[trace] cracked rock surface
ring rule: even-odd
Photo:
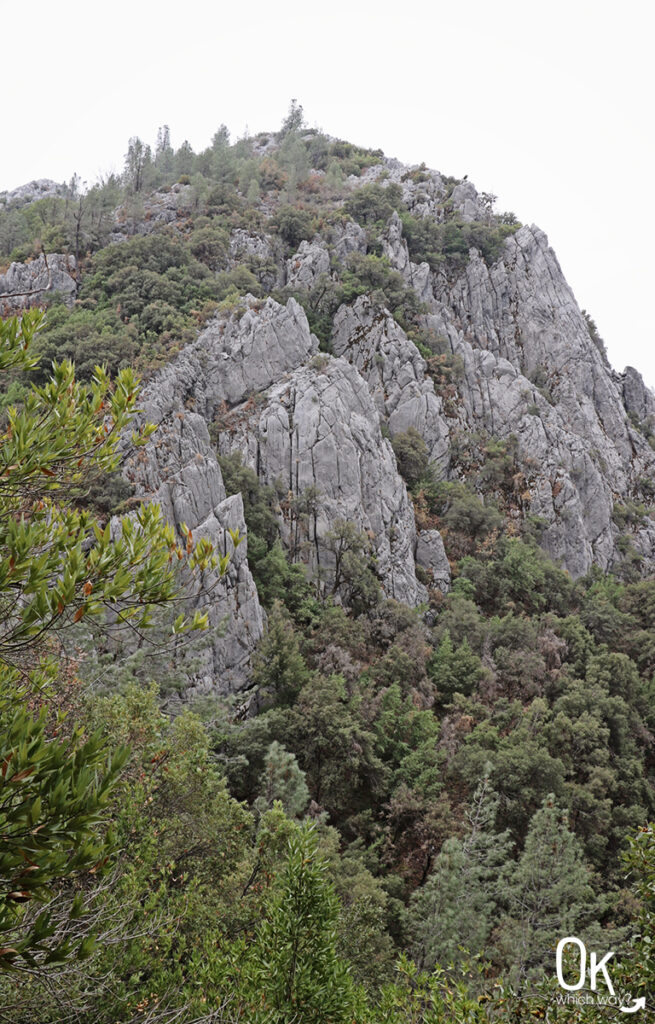
[[[403,398],[425,385],[425,366],[404,343],[391,369],[386,370],[390,340],[400,329],[365,320],[360,303],[339,310],[334,325],[333,350],[351,360],[366,379],[381,414],[387,417],[391,435],[411,424],[423,435],[435,464],[448,471],[448,441],[454,437],[483,431],[498,438],[517,436],[527,483],[528,513],[546,520],[542,546],[575,576],[584,575],[594,563],[607,570],[621,562],[621,535],[613,514],[616,505],[628,501],[651,505],[643,483],[655,477],[655,456],[646,436],[655,423],[655,398],[633,367],[620,374],[613,372],[601,347],[597,345],[543,231],[526,225],[506,240],[501,256],[490,267],[474,248],[464,268],[431,271],[427,263],[412,262],[399,215],[394,211],[379,239],[385,256],[425,305],[424,325],[443,340],[463,364],[456,391],[437,417],[424,406],[401,419],[392,410],[410,411]],[[446,190],[442,177],[424,168],[408,168],[392,159],[365,170],[362,182],[398,183],[412,215],[443,221]],[[451,191],[449,201],[461,222],[486,221],[488,209],[470,182],[463,180]],[[647,513],[628,538],[647,568],[655,564],[655,521]],[[436,445],[428,423],[438,423]],[[411,388],[401,387],[408,375],[414,379]],[[446,451],[439,451],[440,438],[446,439]]]
[[[64,297],[64,301],[68,306],[72,305],[77,288],[76,273],[76,262],[74,256],[59,254],[42,255],[27,263],[12,263],[6,273],[0,276],[0,311],[5,307],[8,311],[25,308],[43,302],[50,292],[60,292]]]
[[[628,411],[647,414],[653,400],[635,370],[618,379],[590,335],[589,329],[543,232],[534,227],[524,227],[506,241],[502,257],[490,269],[476,250],[472,250],[465,271],[454,280],[433,273],[430,327],[448,337],[452,350],[462,358],[465,369],[459,385],[460,421],[472,430],[483,428],[499,438],[516,434],[521,450],[530,461],[531,513],[545,518],[548,524],[542,541],[547,550],[576,576],[586,573],[593,562],[608,570],[619,558],[617,547],[619,531],[611,519],[615,501],[640,497],[640,479],[655,472],[655,453],[629,420]],[[655,522],[647,519],[634,541],[638,551],[651,563],[655,558]]]
[[[430,265],[413,261],[396,211],[375,238],[351,218],[336,218],[323,235],[302,242],[290,258],[274,236],[239,228],[230,235],[227,266],[250,265],[266,290],[285,286],[310,294],[322,274],[339,287],[339,267],[353,253],[381,252],[423,303],[418,324],[442,362],[429,363],[388,311],[365,294],[336,310],[328,354],[320,353],[301,304],[244,296],[233,312],[216,317],[189,346],[153,378],[142,397],[143,417],[160,427],[153,439],[126,462],[125,471],[142,497],[158,500],[176,528],[185,521],[197,535],[209,537],[220,553],[233,552],[228,574],[196,602],[207,604],[213,626],[226,622],[224,637],[215,633],[195,668],[186,668],[192,689],[234,692],[249,685],[248,661],[266,622],[247,563],[247,539],[233,551],[229,528],[245,533],[241,496],[227,497],[215,452],[239,452],[261,481],[276,488],[282,539],[293,559],[300,560],[329,587],[336,561],[329,533],[343,520],[369,536],[384,594],[415,607],[429,595],[421,580],[445,593],[450,585],[450,566],[437,529],[416,530],[413,509],[388,439],[415,428],[424,440],[437,478],[458,477],[457,446],[489,437],[517,440],[521,479],[520,506],[510,512],[540,517],[545,523],[540,543],[574,576],[584,575],[593,564],[609,570],[622,560],[626,540],[616,507],[624,502],[646,505],[655,470],[655,454],[647,439],[655,424],[655,398],[634,368],[616,374],[577,304],[543,232],[525,225],[508,238],[491,266],[473,247],[465,260]],[[436,172],[386,159],[347,182],[351,191],[373,182],[398,184],[411,215],[442,222],[454,209],[458,224],[490,224],[490,200],[466,180],[454,186]],[[647,571],[655,566],[655,520],[646,512],[630,530],[629,540]],[[438,369],[449,356],[448,373]]]
[[[247,463],[256,469],[262,482],[278,485],[298,497],[316,488],[316,510],[309,518],[303,540],[303,555],[311,572],[320,568],[329,574],[335,559],[324,540],[339,519],[351,522],[370,536],[376,555],[380,580],[387,596],[413,606],[427,599],[425,589],[417,582],[413,554],[416,536],[413,509],[398,471],[391,446],[382,436],[375,406],[365,383],[355,368],[344,360],[318,356],[319,365],[297,369],[288,380],[269,389],[264,403],[233,428],[218,435],[220,452],[239,450]],[[285,539],[288,545],[293,544],[293,526],[287,525]]]
[[[305,361],[317,351],[318,343],[309,330],[305,313],[292,297],[283,307],[272,299],[258,300],[246,295],[242,309],[226,319],[222,317],[211,322],[194,342],[184,348],[177,358],[159,372],[143,394],[143,404],[149,421],[157,423],[173,412],[189,407],[210,422],[223,405],[230,407],[243,401],[246,396],[263,390]]]
[[[265,290],[269,291],[284,284],[284,272],[281,263],[280,243],[267,234],[255,234],[240,228],[231,232],[228,254],[228,263],[229,267],[235,267],[244,262],[253,269]]]
[[[429,575],[434,585],[438,587],[444,594],[450,589],[451,576],[450,565],[445,550],[441,535],[437,529],[423,530],[418,534],[415,553],[416,564],[422,567]]]
[[[263,633],[264,617],[247,560],[247,536],[241,495],[226,496],[220,469],[211,445],[205,420],[196,413],[176,411],[163,418],[156,433],[145,447],[136,451],[124,464],[124,475],[135,484],[139,497],[159,503],[167,520],[178,529],[183,522],[191,529],[195,539],[207,538],[219,555],[231,555],[226,574],[221,578],[216,571],[208,572],[202,589],[194,588],[190,600],[190,609],[208,613],[210,631],[205,642],[186,659],[183,649],[177,663],[188,696],[206,692],[235,693],[249,684],[249,656]],[[235,548],[229,531],[238,529],[244,540]]]
[[[366,382],[378,412],[387,422],[391,436],[406,432],[411,426],[419,432],[427,444],[431,461],[435,466],[440,477],[445,475],[449,461],[449,426],[443,414],[442,399],[435,394],[433,382],[425,375],[426,363],[416,347],[387,310],[376,308],[367,296],[360,296],[352,306],[342,306],[335,315],[332,345],[334,354],[345,358],[355,366]]]
[[[322,241],[316,240],[311,242],[304,240],[300,245],[299,249],[287,262],[287,285],[294,288],[309,289],[320,275],[329,272],[330,266],[330,257],[326,246]]]
[[[177,528],[184,522],[197,537],[207,536],[219,554],[232,553],[226,577],[210,579],[207,593],[197,593],[191,605],[207,611],[214,634],[199,656],[196,652],[193,667],[181,665],[180,673],[187,676],[190,693],[213,691],[223,693],[236,692],[249,684],[249,658],[264,629],[264,616],[247,560],[247,540],[241,495],[227,496],[207,425],[219,409],[240,402],[257,387],[264,388],[306,359],[317,347],[303,312],[292,298],[284,308],[271,300],[261,304],[250,298],[242,313],[212,323],[177,358],[155,376],[142,394],[140,420],[154,423],[159,427],[148,444],[124,462],[124,476],[135,484],[137,496],[159,502],[168,521]],[[244,538],[235,551],[228,529],[238,529]]]

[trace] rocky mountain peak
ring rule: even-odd
[[[0,280],[0,293],[56,291],[90,311],[99,303],[115,317],[114,331],[142,330],[144,338],[174,337],[184,315],[186,345],[146,383],[142,416],[159,425],[155,440],[124,468],[141,497],[160,501],[170,521],[204,531],[225,551],[230,524],[247,534],[247,511],[238,493],[227,494],[219,460],[237,458],[267,496],[285,554],[319,589],[348,604],[335,538],[345,523],[356,532],[382,594],[412,607],[425,606],[447,590],[460,553],[449,537],[447,494],[462,487],[474,504],[494,509],[515,535],[528,531],[574,578],[599,569],[650,573],[655,565],[655,449],[655,398],[634,368],[613,372],[592,322],[580,309],[543,231],[494,212],[494,197],[423,165],[409,165],[310,132],[262,135],[251,141],[248,163],[221,179],[221,147],[202,166],[216,166],[219,181],[184,174],[136,198],[128,193],[105,227],[107,245],[99,252],[94,294],[70,257],[52,254],[13,264]],[[228,690],[245,684],[249,651],[263,631],[264,617],[244,542],[217,594],[215,618],[229,617],[232,631],[214,650],[193,685],[206,686],[219,674]],[[5,203],[21,204],[44,195],[59,195],[60,186],[42,180],[5,194]],[[193,297],[175,307],[182,280]],[[198,312],[213,294],[215,313]]]
[[[33,180],[14,189],[0,192],[0,205],[11,206],[15,208],[21,208],[42,198],[66,196],[69,188],[64,184],[58,183],[50,179],[42,178]]]

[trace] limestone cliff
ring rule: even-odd
[[[297,370],[267,392],[262,406],[255,405],[251,412],[236,408],[236,418],[218,436],[220,451],[239,450],[265,483],[280,481],[292,496],[299,497],[311,491],[313,506],[305,551],[309,571],[331,570],[335,559],[324,540],[339,521],[351,522],[371,537],[380,579],[386,595],[414,607],[428,597],[416,578],[414,556],[416,540],[413,510],[389,443],[382,436],[376,411],[365,384],[355,368],[343,360],[320,355],[308,366]],[[294,539],[285,531],[288,546]]]
[[[420,300],[420,324],[459,360],[459,373],[446,398],[429,373],[425,357],[383,304],[365,293],[335,312],[328,352],[319,353],[302,306],[292,297],[285,303],[246,296],[234,311],[218,315],[180,355],[152,379],[144,394],[144,416],[159,426],[155,439],[124,468],[141,495],[160,501],[169,519],[210,537],[222,552],[229,548],[228,525],[246,532],[239,495],[227,499],[216,455],[238,451],[264,484],[273,485],[291,501],[311,496],[311,512],[300,531],[279,502],[280,535],[292,558],[304,561],[308,575],[328,581],[335,562],[328,538],[336,523],[348,521],[370,537],[384,594],[414,607],[426,601],[428,593],[416,574],[441,590],[448,589],[451,569],[437,529],[416,530],[413,509],[388,439],[414,428],[424,440],[437,478],[458,477],[452,446],[463,437],[515,438],[523,475],[522,511],[545,521],[542,544],[575,577],[596,564],[605,570],[621,563],[620,532],[613,518],[616,504],[643,500],[655,470],[655,456],[643,429],[655,416],[655,398],[632,367],[617,375],[595,341],[542,230],[523,226],[507,239],[493,262],[472,247],[463,263],[438,267],[412,260],[400,216],[394,210],[378,237],[379,250]],[[344,218],[302,243],[290,257],[272,234],[236,229],[230,238],[227,267],[248,263],[268,291],[283,286],[301,296],[338,282],[352,255],[368,252],[372,234],[351,218]],[[264,629],[264,617],[248,566],[246,540],[233,555],[229,572],[211,597],[212,623],[228,622],[226,635],[215,640],[192,684],[232,691],[248,684],[248,656]],[[385,161],[350,182],[351,194],[366,184],[401,185],[404,205],[414,217],[443,221],[446,184],[437,172],[412,173],[396,161]],[[451,188],[448,202],[463,224],[477,224],[489,218],[489,204],[468,181]],[[655,521],[646,513],[632,530],[631,542],[647,569],[655,565]],[[153,200],[147,231],[178,214],[185,186]]]
[[[51,254],[41,254],[38,258],[26,263],[13,262],[4,274],[0,274],[0,313],[10,313],[30,306],[42,304],[53,291],[61,293],[67,306],[73,303],[77,287],[76,274],[76,262],[73,255]]]
[[[370,314],[363,324],[361,305],[340,311],[335,320],[334,351],[350,353],[357,365],[366,365],[365,377],[378,395],[385,393],[384,404],[391,431],[412,425],[424,436],[439,471],[447,470],[449,432],[485,431],[492,436],[518,438],[529,490],[529,513],[547,520],[542,542],[548,552],[575,576],[585,574],[593,563],[606,570],[621,564],[620,531],[613,521],[614,506],[630,500],[647,504],[655,468],[655,454],[646,437],[655,420],[655,399],[635,369],[628,367],[623,375],[615,374],[594,339],[544,233],[534,226],[521,228],[507,240],[498,259],[489,266],[478,250],[471,248],[466,266],[453,274],[452,267],[432,272],[428,264],[412,262],[399,216],[394,211],[381,238],[384,253],[425,305],[424,324],[447,342],[451,352],[462,359],[464,370],[457,384],[457,410],[444,415],[426,395],[420,408],[416,396],[419,381],[425,386],[425,365],[406,338],[402,372],[387,367],[389,342],[380,340],[382,318]],[[397,161],[387,161],[384,168],[373,167],[366,176],[368,181],[380,179],[382,169],[388,172],[381,185],[403,182],[403,198],[413,214],[438,220],[443,217],[444,180],[435,172],[426,172],[417,184]],[[469,181],[454,188],[449,199],[463,221],[485,220],[489,212]],[[655,565],[655,519],[645,514],[629,538],[648,569]],[[399,392],[413,395],[413,405],[395,414]],[[414,381],[409,393],[404,379],[409,373]],[[387,317],[383,333],[389,334]]]
[[[628,557],[633,571],[651,573],[655,567],[655,449],[655,398],[634,368],[613,371],[591,321],[582,313],[543,231],[494,214],[493,197],[426,167],[412,167],[372,154],[362,171],[329,185],[325,167],[309,169],[303,195],[252,182],[246,191],[224,182],[206,194],[186,176],[114,209],[110,245],[164,232],[169,247],[200,237],[179,265],[192,266],[190,253],[212,253],[197,269],[225,300],[193,341],[146,383],[141,416],[159,427],[147,448],[127,455],[123,470],[141,498],[160,502],[169,521],[210,537],[220,553],[231,552],[229,573],[193,600],[209,605],[213,636],[199,660],[183,669],[194,689],[234,692],[249,685],[249,657],[266,625],[248,560],[247,531],[240,494],[226,495],[218,458],[235,452],[280,499],[274,510],[289,559],[301,562],[317,587],[329,592],[335,572],[334,529],[347,522],[367,537],[383,593],[413,607],[437,606],[458,556],[443,543],[438,520],[415,512],[390,442],[419,434],[435,480],[454,481],[467,477],[461,454],[500,440],[512,445],[521,495],[503,507],[517,533],[528,516],[546,551],[576,578],[594,566],[620,572]],[[0,291],[14,307],[60,290],[67,304],[87,310],[98,300],[79,293],[79,271],[71,257],[52,254],[12,265],[0,279]],[[119,288],[124,274],[148,290],[153,322],[177,312],[157,297],[164,279],[151,272],[146,284],[131,265],[111,280]],[[18,209],[58,190],[50,182],[36,182],[3,199]],[[264,159],[260,183],[277,181],[266,161],[281,143],[269,137],[252,141],[253,160]],[[108,290],[117,328],[133,319]],[[245,540],[234,550],[228,530],[237,526]],[[477,482],[480,499],[489,503],[499,497]],[[304,506],[302,523],[292,509]],[[170,281],[183,280],[179,266]]]
[[[615,502],[643,498],[641,481],[655,472],[655,453],[630,418],[621,380],[612,371],[593,339],[544,233],[533,227],[523,227],[506,242],[502,258],[489,269],[478,253],[472,250],[465,272],[452,282],[443,275],[433,275],[430,323],[448,337],[452,350],[463,358],[465,371],[459,386],[463,420],[470,429],[482,427],[500,438],[515,433],[527,468],[531,512],[548,520],[542,543],[575,576],[584,574],[594,563],[607,570],[621,559],[616,546],[620,532],[611,519]],[[633,539],[636,547],[649,563],[655,558],[655,522],[647,517]],[[634,386],[634,370],[627,389],[642,413],[646,413],[646,391]]]
[[[247,561],[247,540],[234,551],[226,529],[236,527],[247,537],[240,497],[226,498],[220,469],[209,439],[208,424],[217,424],[215,435],[220,452],[239,450],[265,483],[282,481],[292,495],[300,496],[311,488],[316,497],[308,541],[301,554],[310,574],[320,567],[329,576],[332,556],[323,539],[340,519],[352,522],[371,536],[383,587],[388,596],[413,606],[426,599],[426,590],[416,579],[414,556],[417,541],[413,511],[389,442],[382,437],[378,416],[365,383],[353,366],[327,355],[316,355],[317,346],[301,307],[291,298],[284,307],[270,299],[263,303],[249,297],[239,311],[214,321],[177,359],[155,376],[143,393],[141,418],[159,427],[150,443],[126,460],[124,471],[140,497],[159,502],[170,523],[188,525],[197,536],[206,535],[221,553],[233,551],[228,575],[214,586],[210,602],[212,626],[226,621],[227,633],[217,639],[189,680],[196,689],[213,685],[224,691],[235,691],[247,681],[247,657],[261,635],[264,619]],[[284,540],[289,548],[294,544],[281,513]],[[442,556],[439,581],[443,583],[447,562]]]

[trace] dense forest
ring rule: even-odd
[[[454,436],[447,473],[439,472],[420,433],[411,427],[388,436],[420,529],[439,530],[453,578],[447,589],[416,569],[428,598],[413,608],[385,594],[371,537],[343,518],[324,535],[332,570],[308,571],[303,544],[316,495],[263,481],[242,456],[217,444],[229,410],[220,410],[210,431],[227,494],[243,499],[249,565],[268,624],[251,658],[248,693],[186,693],[175,652],[183,644],[191,660],[207,641],[207,616],[184,605],[188,589],[229,572],[229,556],[166,522],[155,505],[141,502],[120,467],[153,433],[130,426],[141,388],[214,318],[239,318],[250,298],[298,301],[320,346],[314,365],[330,357],[336,312],[364,295],[388,312],[421,353],[436,394],[456,416],[462,361],[429,326],[420,297],[386,256],[379,236],[395,216],[412,260],[455,280],[474,247],[490,268],[520,225],[483,193],[484,218],[464,220],[450,198],[460,182],[445,177],[438,218],[420,217],[385,174],[356,188],[351,184],[384,156],[307,129],[295,102],[279,132],[234,142],[222,126],[204,153],[173,145],[162,127],[154,150],[131,138],[123,172],[87,189],[76,179],[41,199],[0,203],[0,271],[57,253],[69,258],[75,301],[54,289],[6,300],[0,338],[2,460],[0,496],[1,704],[0,893],[0,1020],[18,1024],[219,1024],[356,1024],[621,1019],[620,1004],[564,1003],[555,975],[555,948],[564,936],[577,936],[600,957],[613,950],[612,979],[624,1005],[652,997],[654,892],[655,581],[634,543],[655,494],[653,478],[613,508],[622,560],[576,577],[552,559],[540,544],[546,523],[528,509],[525,459],[516,438],[463,430]],[[278,268],[306,242],[353,222],[367,241],[303,287],[281,278]],[[265,233],[269,247],[233,258],[238,232]],[[537,400],[557,402],[536,372]],[[653,445],[653,423],[632,424]],[[406,172],[415,184],[429,176],[420,166]],[[603,346],[589,317],[591,341]]]

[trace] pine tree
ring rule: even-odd
[[[339,163],[337,160],[332,160],[329,164],[325,178],[326,184],[331,188],[337,190],[340,188],[344,180],[344,176]]]
[[[226,126],[222,124],[213,136],[210,150],[211,158],[211,173],[212,177],[220,181],[227,179],[234,166],[234,158],[230,148],[230,139],[229,132]]]
[[[300,649],[298,637],[280,602],[276,600],[268,617],[268,630],[260,644],[253,660],[253,682],[265,693],[273,697],[276,703],[283,705],[290,705],[298,693],[309,679],[310,675]]]
[[[468,695],[473,692],[483,673],[480,659],[473,653],[466,637],[456,649],[449,631],[446,630],[437,649],[428,663],[428,671],[437,688],[440,702],[447,703],[456,691]]]
[[[282,124],[279,137],[283,138],[289,134],[298,132],[305,126],[304,114],[302,105],[298,103],[297,99],[293,98],[290,103],[289,110]]]
[[[567,814],[556,805],[554,796],[550,794],[532,817],[521,857],[514,869],[506,874],[508,916],[500,928],[499,945],[506,953],[517,979],[534,976],[539,968],[552,961],[557,943],[564,935],[579,935],[580,928],[588,921],[599,918],[600,907],[591,884],[591,873],[583,859],[581,844],[569,829]]]
[[[413,936],[413,952],[420,965],[431,967],[461,961],[467,953],[474,954],[485,952],[495,919],[502,883],[503,871],[510,857],[511,841],[508,831],[498,835],[493,831],[499,799],[489,782],[490,764],[474,794],[468,817],[468,830],[463,839],[449,838],[443,845],[428,881],[413,897],[410,909],[410,930]]]
[[[292,1019],[295,1024],[350,1024],[354,1016],[355,990],[346,965],[339,957],[336,950],[339,901],[332,884],[326,877],[327,864],[319,855],[314,824],[306,824],[298,828],[291,836],[286,870],[267,916],[257,934],[250,973],[262,1016],[253,1018],[271,1024],[285,1024]]]
[[[125,156],[124,181],[129,191],[133,194],[139,194],[145,187],[152,162],[152,153],[149,145],[145,145],[139,137],[132,137],[128,144],[128,151]]]
[[[289,752],[277,741],[272,742],[267,752],[263,771],[260,780],[261,801],[268,807],[272,807],[274,801],[279,800],[282,804],[286,814],[292,817],[300,817],[309,803],[309,792],[305,779],[305,775],[298,765],[295,755]]]
[[[188,140],[184,140],[180,147],[175,153],[173,162],[176,174],[181,175],[189,175],[193,172],[194,152]]]
[[[118,439],[134,413],[138,389],[132,371],[122,370],[112,387],[105,372],[98,367],[89,386],[77,381],[72,363],[53,364],[52,376],[43,386],[30,389],[21,407],[7,408],[0,438],[0,624],[0,839],[0,970],[26,964],[33,968],[88,955],[93,941],[76,922],[80,912],[79,900],[70,899],[69,916],[55,921],[47,908],[37,915],[32,909],[85,870],[99,870],[112,847],[102,836],[106,805],[126,756],[123,750],[112,755],[98,739],[72,727],[67,738],[57,738],[60,723],[48,722],[47,692],[57,669],[57,634],[78,622],[110,615],[113,631],[148,627],[155,606],[170,604],[179,591],[172,560],[184,557],[173,529],[164,523],[157,505],[146,505],[124,522],[118,537],[75,504],[93,467],[106,472],[116,468]],[[34,369],[33,340],[43,320],[40,312],[32,311],[0,323],[0,371]],[[208,542],[200,540],[189,561],[204,568],[215,562]],[[187,623],[183,613],[176,621],[177,630],[205,625],[202,615]],[[146,438],[132,436],[137,445]]]
[[[164,125],[158,129],[155,152],[155,164],[156,168],[159,173],[160,179],[164,181],[172,175],[174,162],[174,153],[170,139],[170,129],[168,125]]]

